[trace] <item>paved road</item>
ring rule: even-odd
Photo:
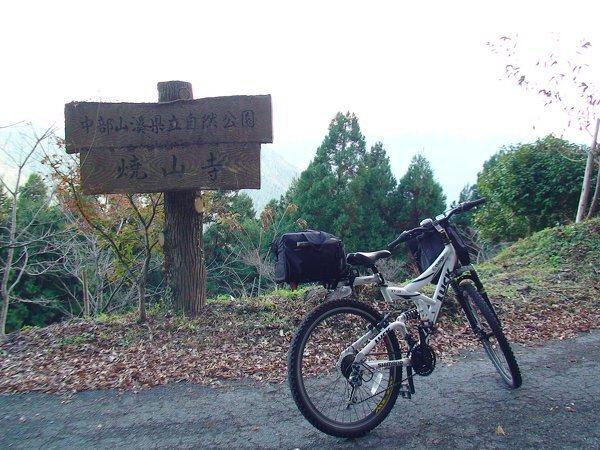
[[[390,416],[376,429],[364,438],[353,440],[335,438],[320,433],[306,422],[297,410],[285,385],[269,385],[244,382],[230,383],[220,388],[179,384],[147,390],[137,394],[108,391],[82,392],[69,398],[56,395],[32,394],[0,396],[0,448],[71,448],[84,449],[125,448],[259,448],[294,449],[368,448],[451,449],[491,448],[600,449],[600,331],[570,340],[550,343],[541,348],[515,348],[525,380],[521,389],[512,391],[506,389],[481,351],[470,354],[457,365],[439,367],[431,376],[416,380],[417,393],[411,400],[399,399]]]

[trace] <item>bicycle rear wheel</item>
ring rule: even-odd
[[[397,366],[376,370],[354,364],[354,357],[360,350],[351,345],[375,327],[374,337],[377,333],[377,326],[383,319],[380,313],[366,304],[350,299],[326,301],[313,310],[302,322],[292,341],[288,356],[288,380],[293,397],[300,411],[309,422],[318,429],[328,434],[340,437],[358,437],[364,435],[381,423],[390,412],[399,394],[402,369]],[[386,360],[399,359],[401,354],[398,342],[394,332],[383,337],[368,356],[368,360],[379,359]]]
[[[460,285],[460,289],[464,300],[463,309],[472,328],[476,337],[482,344],[486,353],[500,375],[507,385],[511,388],[517,388],[521,386],[522,380],[520,370],[509,343],[505,336],[497,317],[492,309],[471,283],[465,282]]]

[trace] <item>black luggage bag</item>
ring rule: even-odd
[[[409,248],[421,273],[427,269],[444,250],[444,244],[441,236],[434,230],[425,233],[413,239],[408,242]],[[470,257],[467,247],[454,224],[450,224],[446,229],[448,235],[452,242],[457,253],[458,260],[462,265],[466,265],[470,264]],[[430,281],[435,284],[439,279],[439,273]]]
[[[295,284],[317,282],[324,284],[334,282],[342,278],[347,268],[346,257],[342,240],[331,234],[321,231],[308,230],[303,232],[287,233],[274,240],[271,247],[275,257],[275,282],[280,283],[286,283]]]

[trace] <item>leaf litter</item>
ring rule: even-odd
[[[93,320],[70,320],[39,329],[29,329],[10,334],[0,346],[0,394],[32,391],[66,393],[99,389],[139,390],[159,385],[182,382],[217,385],[229,380],[249,379],[262,382],[283,383],[286,377],[287,351],[295,330],[305,314],[322,301],[324,292],[310,290],[293,296],[276,294],[261,298],[209,303],[200,318],[188,319],[166,312],[153,312],[145,324],[137,323],[134,314]],[[510,342],[527,346],[540,345],[546,340],[563,339],[598,328],[600,323],[597,302],[583,299],[569,302],[569,307],[547,307],[548,299],[532,297],[526,306],[505,302],[496,305],[502,320],[505,332]],[[440,360],[448,365],[457,362],[461,355],[479,348],[468,326],[457,311],[442,313],[437,330],[430,342]],[[382,309],[388,309],[383,301],[375,300],[374,292],[365,289],[360,295],[362,300]],[[332,335],[327,338],[333,343],[336,336]]]

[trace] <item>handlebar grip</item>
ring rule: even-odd
[[[464,202],[462,205],[462,212],[467,211],[486,202],[486,198],[481,198],[476,200]]]
[[[482,204],[486,203],[486,199],[485,198],[481,198],[476,200],[475,200],[471,202],[473,207],[478,206]]]
[[[388,244],[388,250],[392,250],[397,247],[400,243],[404,242],[409,239],[408,238],[409,232],[405,231],[403,231],[395,240]]]
[[[427,227],[418,227],[413,229],[404,231],[393,241],[388,245],[388,250],[391,251],[401,243],[408,241],[428,231]]]

